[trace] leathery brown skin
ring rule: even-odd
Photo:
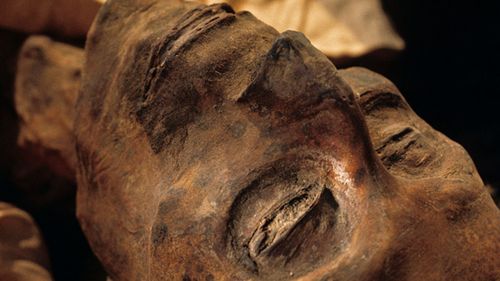
[[[248,13],[234,13],[228,5],[207,6],[173,1],[111,0],[100,11],[88,37],[81,93],[77,105],[75,127],[77,155],[78,217],[92,247],[113,280],[496,280],[500,277],[500,213],[484,188],[471,160],[462,148],[431,128],[415,115],[393,85],[382,77],[362,69],[340,71],[301,34],[293,32],[278,33]]]

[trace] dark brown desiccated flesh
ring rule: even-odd
[[[116,0],[105,4],[97,17],[87,42],[81,92],[77,103],[75,127],[78,191],[78,217],[92,247],[113,280],[492,280],[499,279],[500,213],[487,193],[471,159],[461,147],[430,127],[413,112],[395,86],[383,77],[362,68],[339,70],[302,35],[295,32],[279,33],[247,13],[234,13],[228,5],[207,6],[174,1]]]
[[[226,5],[208,6],[155,1],[110,1],[101,10],[89,36],[81,95],[77,107],[76,132],[79,188],[78,215],[93,248],[114,280],[212,279],[217,280],[282,280],[295,279],[384,280],[461,279],[498,277],[499,225],[499,214],[464,150],[431,128],[415,115],[394,86],[383,78],[363,69],[338,70],[299,33],[289,32],[279,34],[247,13],[236,14]]]

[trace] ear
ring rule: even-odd
[[[46,37],[40,36],[32,36],[24,44],[19,55],[17,69],[15,85],[15,106],[21,122],[18,142],[21,147],[32,150],[40,160],[58,175],[74,180],[75,174],[76,155],[74,150],[73,129],[74,109],[80,85],[83,56],[83,50],[64,44],[55,42]]]

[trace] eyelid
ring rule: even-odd
[[[385,91],[376,90],[372,91],[368,91],[360,95],[359,102],[360,105],[365,114],[369,114],[372,112],[382,108],[408,108],[407,102],[403,99],[401,95],[394,93],[390,91]]]
[[[281,203],[271,209],[261,220],[249,241],[248,248],[249,246],[250,255],[255,258],[262,253],[266,253],[272,250],[280,242],[285,239],[294,228],[314,206],[318,203],[321,193],[322,188],[315,186],[310,186],[306,188],[282,201]]]

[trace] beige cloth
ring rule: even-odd
[[[302,32],[310,39],[313,45],[332,58],[347,58],[358,57],[379,49],[402,50],[405,42],[395,32],[382,8],[380,0],[198,0],[207,4],[217,3],[225,1],[239,11],[247,10],[253,13],[256,17],[272,26],[281,32],[287,30],[294,30]],[[52,31],[65,36],[81,37],[85,35],[99,7],[106,0],[0,0],[0,27],[8,28],[30,33],[46,31]]]
[[[312,44],[328,56],[335,58],[357,57],[379,49],[403,50],[404,42],[393,29],[381,5],[380,0],[224,0],[238,11],[247,10],[253,13],[256,17],[272,26],[281,32],[288,30],[294,30],[302,32],[311,40]],[[222,0],[203,0],[208,4],[220,2]]]

